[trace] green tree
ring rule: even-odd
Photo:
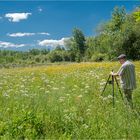
[[[136,21],[136,22],[140,22],[140,7],[137,7],[135,12],[133,12],[133,15]]]
[[[86,42],[85,37],[83,33],[80,29],[75,28],[73,31],[73,39],[75,43],[74,44],[78,52],[81,56],[81,57],[85,55],[84,54],[86,49],[85,40]]]
[[[108,22],[104,23],[103,22],[99,28],[98,26],[99,35],[98,37],[99,43],[97,48],[99,53],[103,53],[107,54],[109,59],[112,59],[118,55],[122,52],[123,52],[122,43],[123,45],[123,32],[124,24],[126,23],[127,17],[128,16],[125,11],[125,8],[123,7],[115,7],[112,13],[112,17],[111,18]]]
[[[112,24],[112,31],[120,31],[122,26],[126,19],[126,12],[124,7],[120,7],[119,9],[119,7],[115,7],[113,12],[112,13],[111,26]]]
[[[28,52],[32,55],[39,55],[40,54],[40,50],[38,49],[32,49]]]

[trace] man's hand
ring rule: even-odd
[[[114,75],[114,72],[110,72],[110,75]]]
[[[118,74],[113,72],[111,72],[110,75],[116,77],[114,76],[118,76]]]

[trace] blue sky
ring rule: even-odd
[[[134,10],[136,6],[140,5],[140,1],[22,1],[4,2],[0,1],[0,49],[24,50],[27,50],[33,48],[40,48],[55,47],[58,45],[63,45],[65,39],[69,38],[71,36],[73,28],[77,27],[83,31],[86,36],[92,36],[96,34],[96,27],[102,22],[104,22],[110,19],[112,10],[116,6],[125,6],[127,12],[129,13]]]

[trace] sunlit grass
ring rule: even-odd
[[[125,106],[116,88],[115,89],[115,108],[112,107],[112,93],[110,85],[102,97],[101,92],[107,79],[109,73],[113,68],[116,72],[120,65],[118,62],[109,63],[105,62],[102,63],[85,63],[62,65],[46,66],[27,68],[1,69],[0,73],[0,133],[1,139],[21,138],[34,139],[98,139],[118,139],[122,138],[127,139],[140,139],[140,120],[138,112],[140,108],[140,96],[139,92],[140,90],[139,86],[140,76],[140,62],[135,62],[136,66],[137,81],[138,87],[133,94],[133,98],[135,107],[134,111],[127,106]]]

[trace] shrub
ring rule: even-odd
[[[100,62],[107,59],[107,58],[106,54],[97,53],[97,54],[92,55],[91,60],[91,61]]]

